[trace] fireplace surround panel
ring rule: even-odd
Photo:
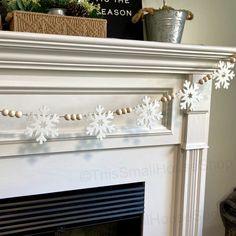
[[[160,233],[162,235],[166,235],[170,234],[171,226],[173,220],[173,213],[175,194],[175,179],[176,173],[175,166],[175,159],[178,153],[178,146],[164,146],[157,149],[153,147],[124,149],[97,151],[84,151],[70,153],[43,155],[25,156],[18,158],[14,157],[6,160],[5,165],[2,161],[2,168],[6,171],[0,176],[11,176],[10,181],[1,182],[1,198],[32,195],[80,189],[86,189],[98,187],[141,182],[145,183],[144,221],[147,226],[143,229],[145,234],[150,235],[153,230]],[[12,167],[17,164],[17,170]],[[141,159],[145,157],[145,162]]]

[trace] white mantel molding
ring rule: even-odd
[[[12,69],[58,71],[76,71],[117,72],[170,73],[178,74],[207,73],[212,72],[219,60],[227,58],[231,55],[236,53],[235,48],[215,47],[174,44],[113,39],[90,38],[56,35],[46,35],[27,33],[0,32],[0,69]]]

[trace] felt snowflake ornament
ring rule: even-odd
[[[213,79],[215,79],[215,89],[218,89],[222,87],[227,90],[230,84],[230,80],[234,80],[233,79],[235,76],[235,74],[233,70],[235,64],[233,63],[228,62],[220,61],[218,65],[218,69],[216,69],[213,73]]]
[[[162,114],[160,110],[160,104],[158,100],[154,100],[152,101],[150,97],[145,96],[142,100],[143,103],[139,105],[136,106],[135,111],[138,115],[137,123],[138,125],[146,128],[151,129],[156,125],[157,121],[163,118]]]
[[[57,125],[59,122],[59,118],[60,117],[55,114],[48,114],[49,110],[47,107],[43,106],[39,110],[36,114],[30,114],[29,117],[29,122],[30,122],[29,126],[27,126],[26,130],[26,134],[30,136],[31,137],[35,137],[37,142],[41,143],[42,144],[47,141],[47,137],[51,137],[53,138],[58,136],[58,130]]]
[[[89,114],[89,118],[91,121],[91,122],[87,128],[87,134],[93,136],[91,135],[95,135],[98,139],[103,140],[106,136],[107,134],[112,133],[115,129],[113,125],[112,126],[112,122],[114,118],[113,112],[109,111],[105,111],[105,109],[100,105],[99,104],[96,108],[96,112],[95,113]]]
[[[188,110],[192,111],[194,110],[201,99],[201,94],[200,94],[198,85],[187,80],[185,80],[183,87],[183,89],[179,91],[178,95],[180,98],[180,109],[183,110]]]

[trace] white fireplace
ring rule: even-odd
[[[200,236],[202,232],[203,215],[210,106],[211,82],[202,91],[204,98],[194,112],[180,112],[178,98],[161,106],[164,117],[152,131],[137,127],[133,113],[115,120],[117,130],[102,141],[84,134],[85,121],[77,122],[62,120],[59,125],[60,135],[41,145],[24,135],[25,127],[25,119],[7,118],[0,115],[0,139],[1,143],[0,162],[0,199],[6,198],[64,191],[139,182],[145,182],[145,192],[143,236]],[[0,32],[0,92],[1,110],[6,107],[27,112],[35,111],[44,104],[51,109],[51,111],[58,114],[82,112],[92,112],[98,103],[111,110],[117,107],[130,106],[139,103],[144,94],[159,99],[164,95],[174,93],[181,89],[184,79],[196,81],[214,70],[218,60],[226,58],[236,51],[231,48],[168,44],[164,43],[62,36],[22,33]]]

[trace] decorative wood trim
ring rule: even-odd
[[[175,228],[176,236],[202,236],[204,205],[205,185],[206,173],[207,153],[207,149],[197,149],[193,150],[183,150],[179,157],[178,168],[178,184],[177,203],[175,219]]]
[[[204,207],[206,171],[208,144],[209,122],[209,114],[211,97],[208,95],[211,94],[211,82],[202,89],[203,98],[196,111],[190,112],[185,112],[183,115],[183,123],[182,140],[180,148],[180,152],[177,163],[177,180],[176,184],[177,188],[176,198],[175,221],[175,226],[176,236],[202,236]],[[190,80],[197,82],[202,75],[190,75]]]
[[[94,137],[88,136],[82,128],[87,124],[74,122],[73,126],[67,126],[66,121],[62,121],[59,127],[60,131],[60,136],[56,138],[49,138],[47,143],[40,145],[36,144],[34,140],[30,139],[24,134],[25,130],[26,121],[25,117],[20,120],[7,120],[1,117],[6,127],[9,126],[9,129],[0,131],[0,138],[2,151],[0,157],[22,155],[60,153],[80,151],[114,149],[129,148],[170,144],[176,144],[180,142],[180,128],[174,127],[173,120],[181,120],[181,116],[176,114],[174,119],[172,110],[178,108],[178,102],[163,104],[162,111],[164,117],[160,125],[154,130],[146,130],[138,127],[124,127],[123,123],[119,123],[119,119],[116,119],[118,130],[112,134],[108,135],[106,139],[101,142]],[[141,90],[139,82],[131,88],[125,87],[129,81],[123,81],[120,88],[114,88],[107,86],[100,89],[94,87],[98,86],[95,79],[90,89],[78,87],[66,89],[66,93],[56,89],[48,88],[48,93],[42,93],[36,89],[23,93],[22,89],[17,87],[13,90],[9,88],[2,97],[3,104],[7,104],[12,98],[13,94],[15,98],[13,109],[19,108],[24,111],[28,112],[29,107],[34,110],[39,108],[38,102],[47,104],[48,100],[47,94],[54,95],[60,95],[61,100],[68,95],[73,95],[77,96],[77,102],[83,100],[83,95],[94,95],[89,104],[92,112],[98,101],[96,95],[106,98],[107,94],[111,97],[115,95],[124,96],[122,99],[128,101],[130,96],[137,95],[137,101],[133,104],[134,106],[140,102],[144,94],[160,98],[164,95],[173,91],[174,87],[178,86],[174,80],[169,81],[169,88],[154,87],[148,82],[145,83],[146,87]],[[21,98],[25,95],[40,95],[40,100],[35,101],[32,97],[31,104],[25,105],[26,100]],[[80,105],[75,103],[72,107],[73,111],[80,110]],[[64,114],[64,110],[58,106],[56,113]],[[17,129],[11,126],[11,122],[18,122]],[[65,80],[66,87],[70,85],[70,80]],[[137,123],[133,114],[132,120],[134,124]],[[115,108],[118,104],[114,103],[111,108]],[[129,142],[124,142],[128,138]],[[59,101],[54,99],[55,103]],[[84,85],[87,82],[83,81]],[[3,80],[7,83],[6,79]],[[73,92],[77,90],[75,94]]]
[[[235,48],[213,47],[187,45],[151,42],[111,39],[87,38],[81,37],[50,35],[26,33],[6,32],[1,31],[0,34],[0,48],[1,52],[0,59],[0,68],[4,69],[54,71],[84,71],[109,72],[114,71],[118,72],[151,73],[173,73],[178,74],[205,73],[213,71],[219,59],[226,58],[236,52]]]

